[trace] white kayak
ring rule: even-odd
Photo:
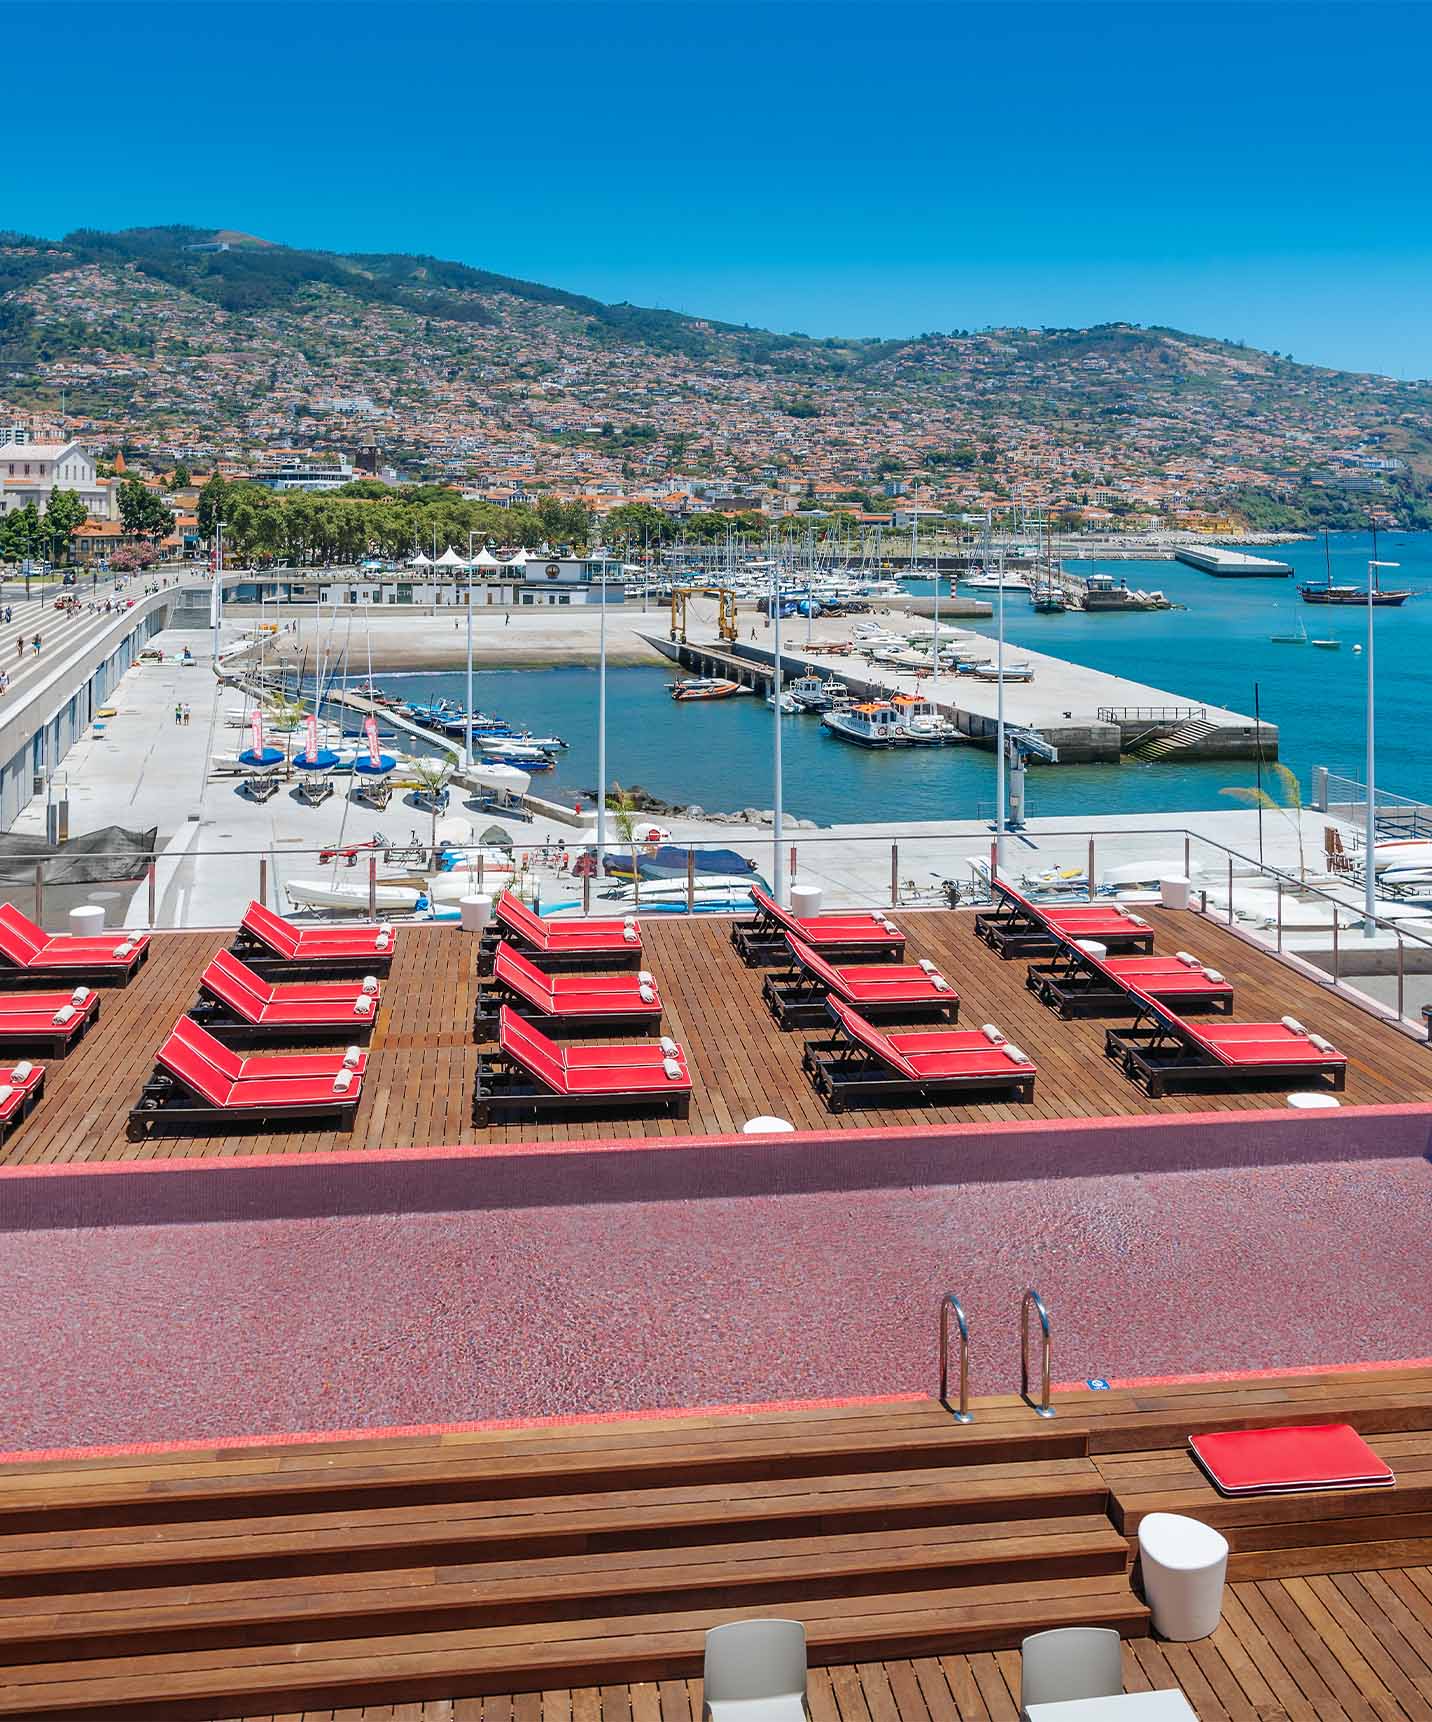
[[[370,907],[370,895],[366,881],[360,884],[350,884],[324,880],[292,880],[284,883],[284,891],[294,908],[328,908],[367,913]],[[376,885],[376,908],[380,911],[410,912],[416,908],[421,893],[415,887],[380,883]]]

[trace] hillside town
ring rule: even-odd
[[[693,517],[719,516],[747,527],[839,516],[849,529],[957,528],[961,517],[989,513],[1013,527],[1040,518],[1065,533],[1228,532],[1347,522],[1372,511],[1416,524],[1424,472],[1432,466],[1432,388],[1299,365],[1291,358],[1180,334],[1115,325],[1080,331],[984,330],[860,344],[771,337],[754,355],[739,331],[686,319],[677,338],[613,332],[535,291],[431,294],[419,313],[401,297],[364,299],[319,280],[253,309],[232,309],[131,263],[60,259],[0,299],[27,336],[0,346],[0,512],[39,511],[55,487],[72,491],[85,515],[71,534],[80,559],[136,547],[148,536],[119,511],[120,488],[142,480],[174,514],[160,541],[179,547],[197,538],[197,476],[250,481],[273,492],[335,493],[362,481],[439,487],[455,498],[512,510],[545,501],[579,505],[588,518],[641,521],[645,537],[682,537]],[[16,242],[0,246],[0,269],[19,270],[28,253]]]

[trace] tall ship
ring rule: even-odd
[[[1310,582],[1300,585],[1299,590],[1303,603],[1351,607],[1358,606],[1399,607],[1413,595],[1411,589],[1384,589],[1381,584],[1381,565],[1377,559],[1375,530],[1373,536],[1373,557],[1369,565],[1369,585],[1341,584],[1333,582],[1327,531],[1324,535],[1325,561],[1325,579],[1323,583]]]

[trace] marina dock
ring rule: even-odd
[[[1220,548],[1205,546],[1181,546],[1175,552],[1175,559],[1187,565],[1218,577],[1231,578],[1288,577],[1294,572],[1290,563]]]
[[[1034,682],[1004,684],[1005,724],[1036,732],[1057,750],[1059,764],[1115,763],[1124,755],[1183,760],[1277,758],[1278,726],[1217,705],[1202,702],[1031,650],[1006,645],[1006,663],[1027,662],[1034,668]],[[970,741],[994,747],[1000,684],[981,681],[969,674],[916,675],[869,663],[860,657],[823,653],[815,639],[794,649],[782,642],[782,668],[785,681],[807,673],[836,678],[859,697],[877,699],[916,692],[931,700]],[[651,645],[693,675],[727,677],[766,694],[773,680],[774,649],[753,643],[680,643],[649,634]],[[994,657],[995,643],[984,636],[977,636]]]

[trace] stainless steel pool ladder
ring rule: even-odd
[[[956,1422],[968,1424],[973,1421],[973,1415],[968,1409],[968,1368],[969,1330],[967,1318],[959,1301],[953,1292],[946,1292],[941,1299],[939,1334],[940,1385],[939,1397]],[[952,1312],[958,1326],[960,1343],[958,1408],[951,1406],[949,1399],[949,1323]]]
[[[1026,1290],[1022,1301],[1020,1324],[1021,1358],[1021,1396],[1039,1417],[1052,1418],[1056,1414],[1050,1402],[1050,1374],[1051,1340],[1050,1320],[1048,1310],[1038,1292],[1031,1288]],[[1036,1309],[1041,1328],[1041,1349],[1040,1398],[1037,1404],[1031,1396],[1028,1359],[1029,1315],[1031,1305]]]

